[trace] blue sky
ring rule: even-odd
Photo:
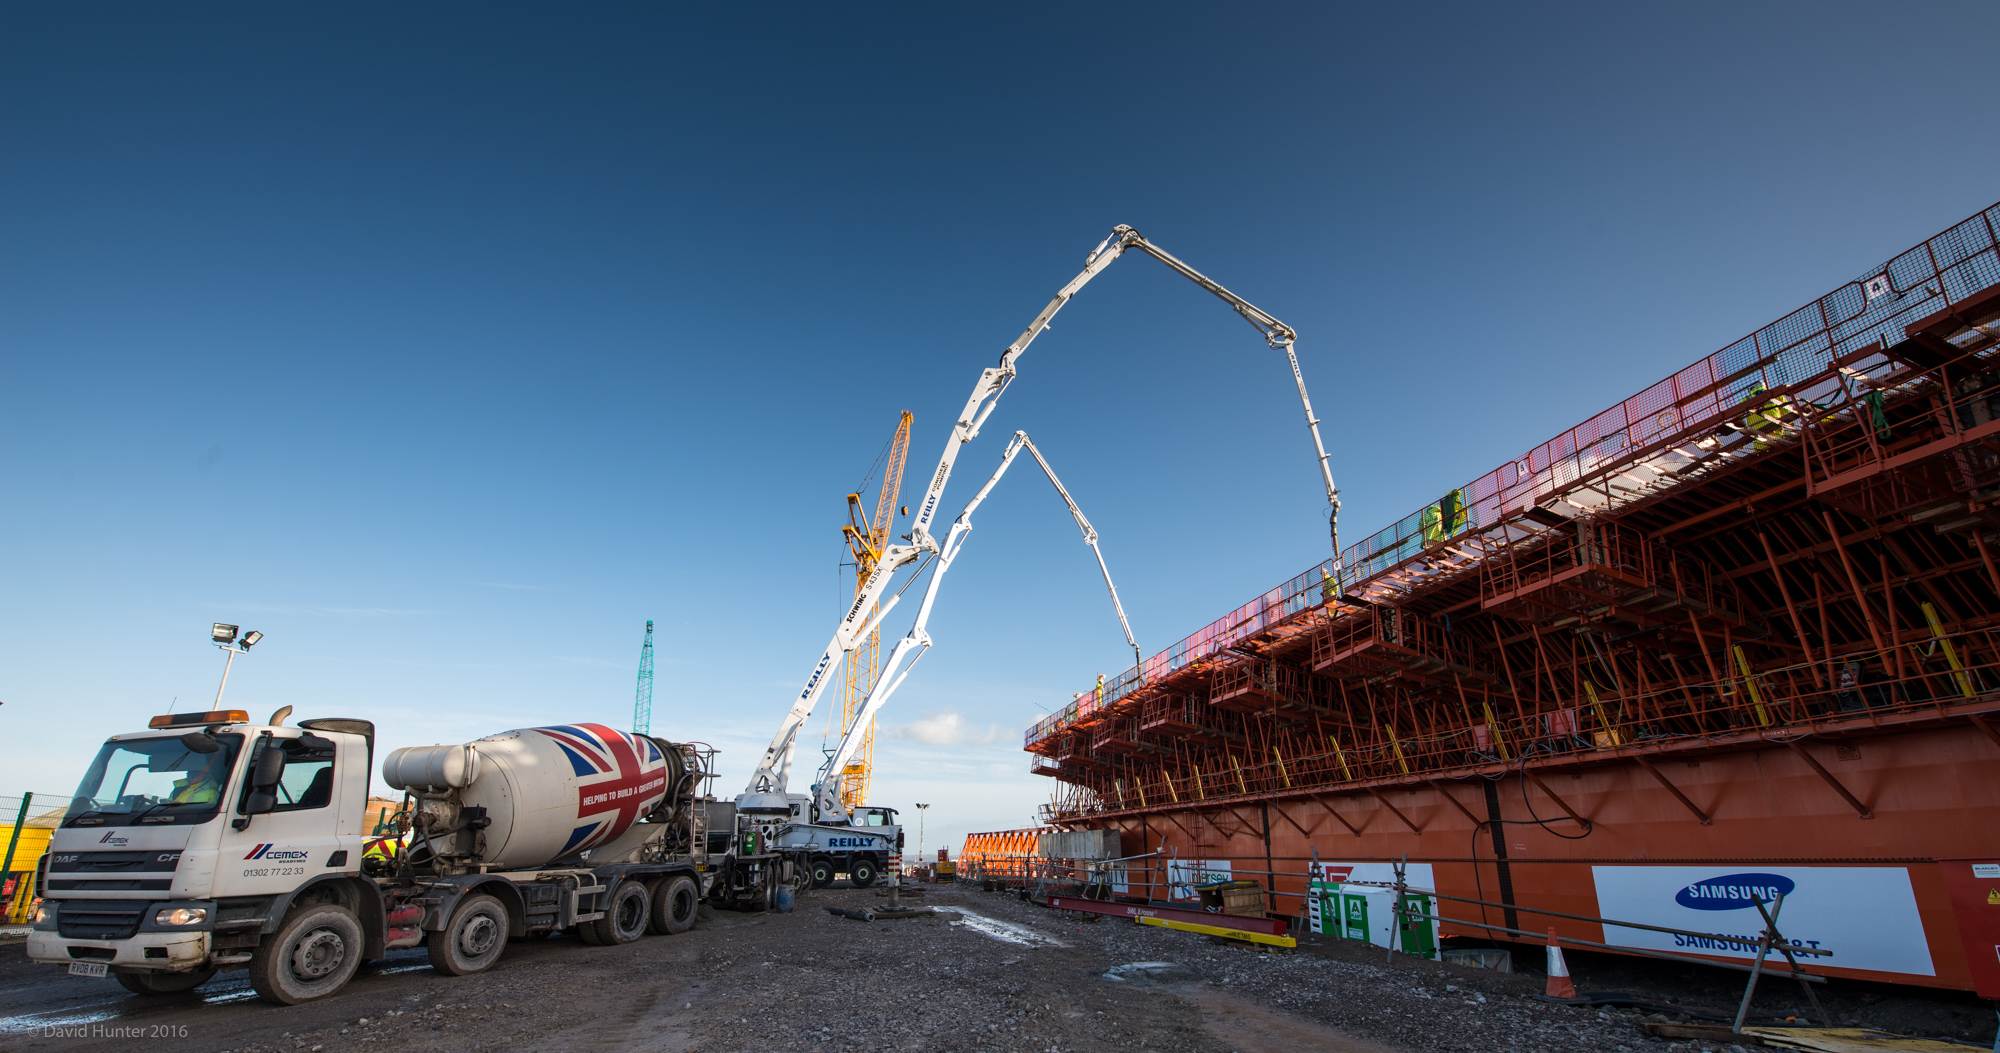
[[[1994,74],[1950,45],[2000,30],[1991,5],[1422,6],[1232,5],[767,6],[757,9],[429,4],[421,8],[10,4],[0,7],[0,792],[68,792],[97,739],[213,697],[222,657],[204,643],[210,621],[240,622],[269,636],[231,675],[230,705],[374,718],[389,748],[573,719],[627,726],[642,623],[660,625],[655,732],[723,747],[721,792],[737,790],[839,616],[844,502],[905,408],[917,415],[910,476],[926,476],[972,383],[1114,224],[1127,223],[1294,326],[1356,538],[1997,199]],[[1038,343],[947,495],[955,512],[1018,427],[1032,432],[1096,524],[1144,649],[1154,652],[1325,556],[1322,499],[1283,361],[1220,303],[1136,254],[1091,284]],[[1022,470],[989,500],[930,627],[938,644],[885,714],[876,799],[933,803],[927,845],[1025,823],[1051,787],[1027,773],[1019,730],[1126,660],[1090,556],[1047,483]]]

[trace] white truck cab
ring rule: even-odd
[[[365,836],[364,813],[374,727],[365,721],[333,719],[290,727],[252,724],[242,710],[155,717],[147,731],[111,736],[90,764],[45,856],[44,901],[28,936],[27,955],[35,961],[66,964],[81,975],[115,975],[130,989],[148,994],[193,988],[223,966],[248,963],[259,936],[284,915],[293,900],[326,882],[341,883],[340,899],[356,896]],[[263,791],[251,786],[259,764],[275,776]]]

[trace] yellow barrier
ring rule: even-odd
[[[1141,916],[1135,919],[1142,924],[1163,927],[1286,948],[1294,948],[1298,945],[1293,937],[1251,932],[1218,926]]]
[[[5,922],[9,924],[26,924],[34,898],[40,891],[31,887],[39,860],[46,853],[53,830],[25,824],[15,845],[13,860],[7,876],[17,879],[19,883],[13,896],[5,904]],[[0,825],[0,849],[14,837],[14,824]]]

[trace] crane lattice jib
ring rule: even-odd
[[[865,581],[878,562],[892,532],[896,507],[906,462],[913,414],[904,410],[886,451],[883,468],[883,476],[873,519],[862,519],[861,494],[848,494],[849,525],[842,529],[856,563],[857,589]]]
[[[913,415],[905,410],[887,447],[874,518],[862,520],[861,494],[848,494],[849,524],[843,531],[855,560],[857,596],[871,575],[892,532],[906,462]],[[843,741],[855,725],[857,713],[878,679],[879,630],[867,634],[847,655],[843,688],[840,732]],[[842,771],[833,774],[839,780],[841,806],[850,810],[865,802],[872,773],[873,726],[864,731],[862,741]]]
[[[877,503],[875,516],[870,522],[870,542],[874,552],[879,553],[886,544],[891,532],[904,471],[913,416],[909,411],[903,411],[891,446]]]
[[[643,735],[650,733],[654,671],[654,623],[648,619],[641,652],[635,697],[634,722],[634,732]]]

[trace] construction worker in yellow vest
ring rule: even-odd
[[[364,845],[363,860],[376,860],[378,868],[390,866],[401,856],[402,844],[397,836],[384,836],[369,839]]]
[[[1751,407],[1742,420],[1744,429],[1754,435],[1753,450],[1760,451],[1766,449],[1772,441],[1784,434],[1783,419],[1789,412],[1784,396],[1765,397],[1767,389],[1762,383],[1756,383],[1739,399],[1739,404],[1750,403]]]
[[[1422,514],[1421,523],[1425,546],[1429,547],[1457,534],[1464,528],[1466,517],[1463,501],[1463,489],[1454,489],[1437,503],[1426,507]]]

